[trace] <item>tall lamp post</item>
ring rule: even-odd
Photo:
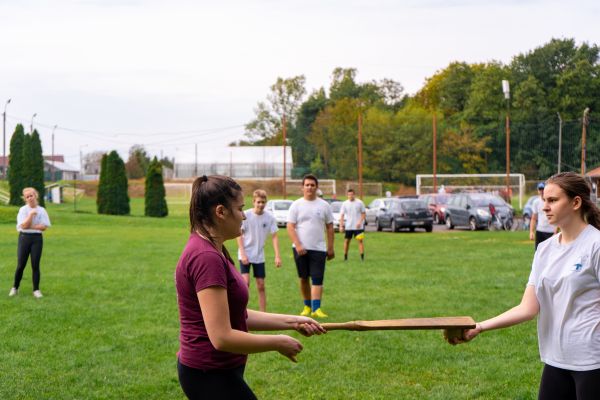
[[[6,109],[8,105],[11,101],[10,97],[6,102],[4,109],[3,118],[3,179],[6,179],[7,166],[6,151]]]
[[[34,119],[37,115],[37,113],[34,113],[32,116],[31,120],[30,131],[31,135],[33,132],[33,121]]]
[[[506,191],[507,199],[510,205],[511,192],[510,185],[510,86],[508,80],[502,80],[502,87],[505,99],[507,104],[506,117],[506,175]]]

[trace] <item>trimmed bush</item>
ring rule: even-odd
[[[145,215],[152,217],[166,217],[168,214],[168,209],[165,196],[166,195],[164,185],[162,173],[162,166],[155,156],[149,165],[145,183]]]
[[[99,190],[97,201],[98,203],[98,213],[102,214],[119,215],[128,215],[130,212],[130,208],[128,192],[128,183],[126,175],[124,163],[116,151],[112,151],[108,155],[105,162],[103,157],[103,168],[101,172],[101,181],[104,177],[101,188]]]

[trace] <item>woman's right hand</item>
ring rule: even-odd
[[[285,335],[277,335],[276,337],[278,341],[277,351],[284,356],[288,358],[293,362],[297,362],[296,355],[302,351],[303,347],[301,343],[297,340],[289,336]]]
[[[462,335],[456,335],[454,331],[448,330],[449,329],[444,330],[444,337],[448,342],[449,344],[454,345],[463,343],[468,342],[472,340],[482,332],[481,324],[477,322],[475,328],[471,329],[462,330]]]

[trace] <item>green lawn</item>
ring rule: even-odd
[[[73,203],[47,206],[53,225],[45,236],[41,288],[46,297],[38,301],[31,296],[31,269],[27,267],[19,296],[8,298],[15,266],[17,236],[13,219],[0,224],[0,399],[183,399],[176,375],[176,353],[178,346],[178,318],[173,277],[176,263],[188,236],[187,210],[183,201],[171,205],[168,219],[143,218],[143,200],[132,200],[132,217],[96,216],[94,200],[82,199],[73,213]],[[444,342],[439,331],[332,332],[320,337],[300,339],[306,348],[295,365],[275,352],[250,356],[246,372],[247,380],[260,399],[535,399],[542,365],[538,357],[535,322],[502,331],[487,332],[468,345],[453,347]],[[342,236],[336,235],[337,258],[327,266],[323,307],[332,321],[437,316],[470,315],[477,319],[488,318],[518,303],[526,282],[534,249],[525,232],[479,232],[453,231],[436,233],[368,233],[366,240],[367,261],[360,263],[354,242],[348,263],[342,261]],[[278,271],[268,263],[267,290],[269,311],[295,314],[302,309],[289,241],[285,232],[280,232],[285,265]],[[250,307],[257,308],[256,293],[252,284]],[[2,215],[18,210],[2,207]],[[229,250],[235,250],[235,242],[228,242]],[[272,260],[272,249],[268,246],[268,260]]]

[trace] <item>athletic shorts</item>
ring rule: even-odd
[[[265,278],[266,276],[265,263],[249,263],[245,265],[243,264],[241,260],[239,262],[240,266],[240,270],[242,274],[249,274],[251,266],[253,270],[253,276],[256,278]]]
[[[322,285],[323,283],[327,253],[322,251],[308,250],[306,254],[300,257],[294,247],[293,252],[299,278],[306,279],[311,276],[312,285]]]
[[[357,230],[345,230],[345,239],[351,239],[364,232],[364,229],[361,229]]]

